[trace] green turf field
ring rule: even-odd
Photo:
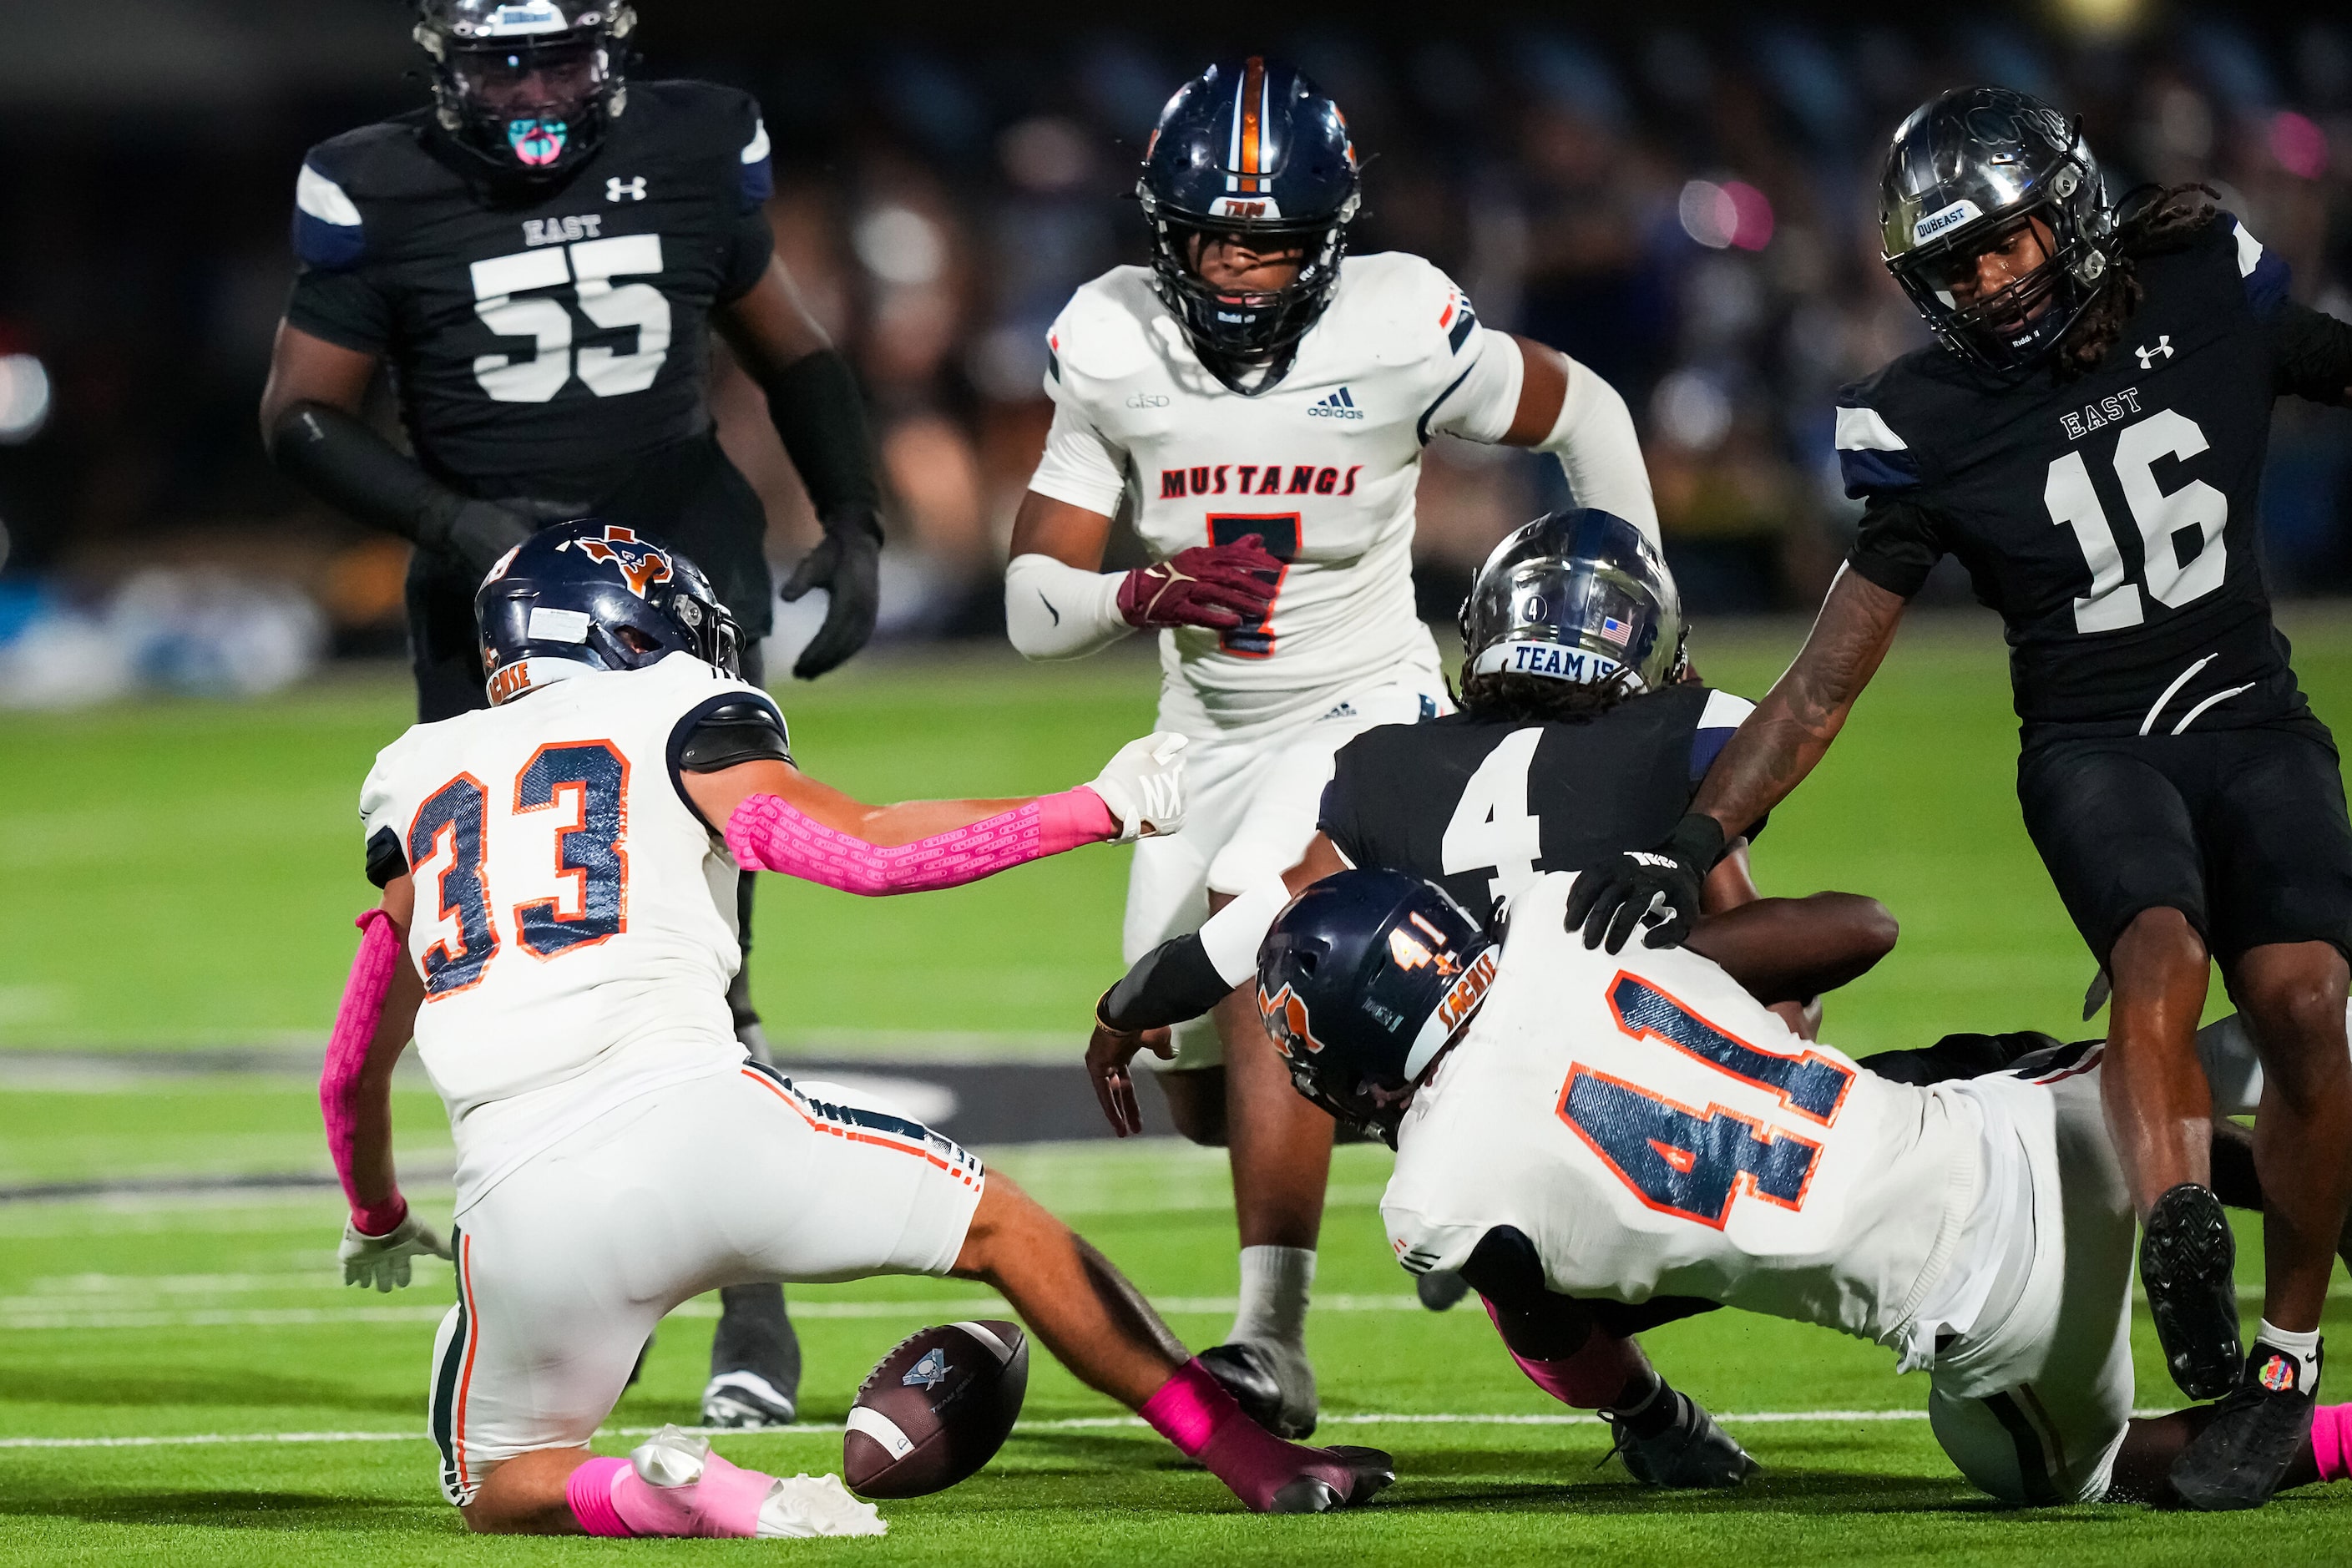
[[[2002,1512],[1952,1478],[1920,1418],[1925,1380],[1894,1380],[1885,1352],[1815,1331],[1727,1313],[1667,1328],[1650,1342],[1668,1374],[1725,1415],[1769,1470],[1736,1496],[1662,1499],[1627,1484],[1597,1426],[1565,1424],[1500,1354],[1481,1315],[1422,1313],[1387,1255],[1373,1206],[1386,1155],[1343,1151],[1312,1328],[1331,1437],[1391,1447],[1404,1479],[1362,1517],[1274,1521],[1240,1517],[1214,1482],[1041,1362],[1023,1428],[986,1473],[945,1497],[888,1506],[889,1540],[840,1544],[470,1542],[438,1498],[422,1423],[424,1366],[450,1275],[428,1264],[406,1294],[361,1297],[334,1286],[339,1204],[316,1191],[0,1204],[0,1563],[403,1563],[779,1555],[1004,1562],[1356,1561],[2305,1563],[2351,1559],[2352,1488],[2287,1498],[2259,1516],[2190,1520],[2122,1509]],[[159,703],[0,725],[0,1185],[321,1171],[313,1094],[300,1079],[267,1071],[163,1079],[115,1072],[87,1052],[317,1043],[331,1014],[366,889],[352,801],[370,754],[404,721],[397,680],[371,676],[249,707]],[[2090,968],[2019,826],[2010,783],[2014,744],[1996,627],[1973,618],[1909,631],[1826,766],[1777,817],[1756,855],[1768,890],[1846,886],[1885,898],[1906,927],[1899,952],[1832,1005],[1828,1037],[1860,1054],[1961,1027],[2070,1027]],[[1076,1053],[1092,997],[1116,973],[1123,855],[1093,849],[958,892],[884,903],[772,885],[763,902],[755,984],[782,1041],[824,1051]],[[1135,659],[1036,668],[898,657],[784,697],[803,766],[873,796],[1025,792],[1075,782],[1150,720],[1151,673]],[[1220,1336],[1232,1309],[1234,1234],[1219,1156],[1160,1144],[1046,1146],[995,1158],[1132,1271],[1196,1344]],[[885,1280],[794,1292],[808,1354],[807,1419],[837,1424],[866,1367],[911,1327],[986,1309],[971,1286]],[[709,1339],[700,1302],[671,1323],[599,1449],[625,1451],[635,1430],[691,1417]],[[2352,710],[2352,621],[2290,617],[2304,678],[2325,718]],[[1758,693],[1791,651],[1797,627],[1769,626],[1704,638],[1696,650],[1717,684]],[[837,1431],[721,1440],[733,1458],[783,1472],[838,1467]],[[423,1168],[447,1150],[430,1095],[402,1096],[403,1155]],[[2143,1342],[2141,1401],[2168,1404],[2172,1389]],[[445,1218],[446,1193],[423,1189],[419,1209]],[[2260,1277],[2251,1233],[2241,1278]]]

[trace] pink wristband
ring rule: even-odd
[[[782,872],[847,892],[874,897],[960,886],[1023,863],[1118,835],[1119,826],[1099,796],[1083,787],[1028,802],[1007,812],[903,846],[881,847],[821,824],[773,794],[753,794],[738,805],[726,825],[726,842],[740,868]]]
[[[357,1229],[370,1236],[388,1235],[406,1215],[406,1204],[396,1191],[385,1203],[372,1207],[360,1204],[354,1179],[358,1087],[400,954],[400,939],[389,916],[380,909],[367,910],[354,921],[362,933],[322,1064],[320,1095],[328,1143]],[[381,1223],[389,1213],[390,1224]]]

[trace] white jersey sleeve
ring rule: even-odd
[[[1125,454],[1067,401],[1057,397],[1045,450],[1028,488],[1036,493],[1108,517],[1116,516],[1126,486]]]

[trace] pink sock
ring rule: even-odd
[[[1627,1341],[1594,1329],[1582,1346],[1568,1356],[1540,1361],[1521,1354],[1505,1341],[1507,1352],[1533,1383],[1563,1404],[1583,1409],[1604,1409],[1618,1398],[1641,1367],[1640,1352]],[[1496,1307],[1482,1296],[1481,1301],[1500,1334],[1502,1324]]]
[[[2352,1479],[2352,1404],[2316,1406],[2314,1413],[2311,1440],[2320,1479],[2326,1482]]]
[[[756,1535],[760,1510],[773,1482],[765,1473],[740,1468],[715,1453],[707,1455],[701,1477],[689,1486],[658,1487],[644,1480],[627,1459],[593,1458],[575,1469],[567,1483],[566,1500],[574,1516],[590,1535],[724,1538],[751,1538]]]
[[[1189,1458],[1198,1459],[1255,1512],[1269,1511],[1276,1493],[1286,1485],[1305,1476],[1321,1478],[1344,1498],[1351,1492],[1356,1479],[1349,1467],[1325,1451],[1280,1440],[1250,1421],[1223,1385],[1195,1359],[1183,1364],[1139,1410],[1145,1420]]]
[[[635,1534],[614,1507],[611,1495],[617,1472],[629,1472],[631,1466],[626,1458],[592,1458],[574,1468],[566,1484],[566,1503],[585,1533],[593,1537],[626,1538]]]

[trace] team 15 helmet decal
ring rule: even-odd
[[[501,704],[541,684],[589,671],[643,668],[675,652],[689,653],[730,675],[740,675],[740,628],[690,559],[632,529],[591,519],[545,528],[509,552],[482,583],[474,602],[491,700]]]
[[[1410,1092],[1441,1049],[1477,1008],[1496,973],[1496,949],[1482,927],[1435,885],[1398,871],[1352,868],[1303,890],[1276,919],[1259,950],[1257,1001],[1263,1021],[1286,1059],[1296,1090],[1347,1125],[1362,1128],[1392,1145]]]
[[[1979,87],[1949,90],[1915,110],[1894,134],[1882,172],[1880,211],[1884,261],[1940,341],[1950,350],[1995,371],[2022,370],[2053,351],[2094,299],[2112,260],[2116,229],[2101,171],[2078,127],[2049,104],[2011,89]],[[1979,255],[2035,219],[2049,226],[2047,255],[2042,264],[1995,293],[1960,304],[1953,286],[1973,276]]]
[[[1348,226],[1359,209],[1359,167],[1345,121],[1336,103],[1293,67],[1255,56],[1212,66],[1169,100],[1149,144],[1136,193],[1151,230],[1154,286],[1206,369],[1234,391],[1260,392],[1278,382],[1302,339],[1328,305],[1338,284]],[[1194,268],[1195,237],[1235,235],[1271,248],[1298,247],[1304,252],[1296,279],[1279,289],[1249,291],[1213,288]]]
[[[1540,517],[1517,530],[1494,549],[1475,579],[1459,616],[1467,675],[1523,674],[1581,684],[1620,683],[1631,694],[1654,690],[1681,678],[1686,633],[1675,579],[1657,549],[1632,523],[1599,509],[1573,509]]]
[[[593,154],[612,121],[625,110],[625,39],[635,31],[635,14],[626,0],[421,0],[415,38],[434,59],[433,79],[439,122],[462,145],[506,175],[541,181],[562,174]]]

